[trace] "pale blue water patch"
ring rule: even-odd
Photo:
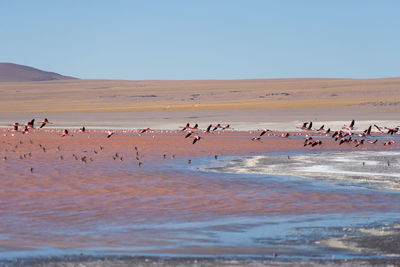
[[[39,247],[16,251],[0,251],[0,259],[31,257],[80,255],[91,255],[95,256],[108,255],[145,255],[168,256],[181,256],[181,255],[161,252],[153,253],[148,251],[197,246],[204,247],[250,247],[270,249],[280,252],[279,257],[282,259],[294,257],[313,258],[329,258],[334,254],[337,259],[366,258],[373,257],[375,255],[348,251],[332,251],[323,246],[319,245],[319,241],[346,235],[360,235],[357,229],[367,227],[379,227],[394,223],[397,219],[397,214],[387,212],[380,222],[376,222],[376,217],[365,214],[345,216],[334,214],[324,216],[314,215],[269,216],[252,218],[246,217],[231,217],[202,222],[162,223],[156,226],[148,225],[121,226],[120,229],[102,229],[107,231],[126,230],[121,228],[130,228],[143,231],[153,231],[159,233],[160,242],[164,238],[168,239],[172,244],[154,246],[150,245],[136,245],[134,241],[129,245],[121,245],[117,247],[100,246],[82,249],[57,249],[50,247]],[[205,254],[185,254],[185,256],[212,256]],[[241,257],[262,257],[262,255],[253,255],[249,254]],[[173,234],[165,237],[165,232]]]
[[[344,152],[332,151],[315,153],[311,152],[269,153],[264,155],[248,156],[233,156],[222,158],[219,162],[208,165],[198,166],[203,171],[207,171],[242,174],[279,175],[294,176],[316,180],[320,180],[334,182],[338,185],[342,185],[348,187],[358,187],[382,190],[400,190],[400,151],[348,151]]]

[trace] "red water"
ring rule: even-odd
[[[168,245],[184,247],[184,240],[179,237],[179,229],[164,226],[187,222],[204,222],[234,217],[284,216],[293,215],[365,212],[399,209],[399,204],[389,195],[357,192],[351,193],[338,191],[310,190],[292,183],[252,179],[225,174],[200,172],[190,168],[215,154],[229,154],[243,152],[265,152],[267,144],[256,144],[244,138],[242,134],[228,134],[224,137],[217,135],[207,137],[194,145],[179,133],[169,133],[140,136],[136,133],[119,133],[107,139],[104,133],[99,131],[87,134],[76,133],[72,136],[60,137],[60,131],[23,135],[19,133],[4,132],[0,142],[0,248],[11,251],[44,247],[66,249],[114,248],[123,250],[129,247],[139,247],[156,250]],[[207,235],[201,233],[200,226],[187,230],[185,239],[191,239],[191,245],[207,242]],[[298,144],[285,143],[289,149]],[[192,159],[192,166],[187,164],[188,159]],[[86,164],[82,158],[86,156]]]

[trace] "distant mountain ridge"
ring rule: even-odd
[[[68,76],[64,76],[57,73],[40,70],[32,67],[11,63],[0,63],[0,82],[18,82],[41,81],[61,80],[72,79],[76,79],[78,78]]]

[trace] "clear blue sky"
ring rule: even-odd
[[[274,0],[143,0],[137,1],[85,0],[14,0],[0,2],[0,62],[12,62],[82,78],[98,78],[140,80],[147,79],[232,79],[255,78],[310,77],[342,77],[363,78],[400,76],[400,0],[337,0],[333,1],[315,0]]]

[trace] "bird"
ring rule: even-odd
[[[382,129],[384,128],[377,125],[375,123],[374,126],[380,133],[384,133]]]
[[[370,136],[372,127],[372,125],[370,125],[369,128],[368,128],[361,133],[358,134],[359,137],[365,137]]]
[[[141,129],[140,132],[141,134],[147,132],[151,130],[150,128],[144,128],[146,129]]]
[[[369,128],[364,131],[366,134],[366,135],[370,136],[368,135],[371,135],[372,124],[371,126],[370,124]]]
[[[40,129],[41,128],[43,128],[46,124],[50,123],[46,117],[41,123]]]
[[[312,144],[313,137],[309,136],[308,135],[304,141],[304,146],[307,146],[308,144]]]
[[[106,132],[108,133],[107,138],[110,138],[113,134],[114,136],[114,132],[110,131]],[[117,139],[118,139],[118,138],[117,137]]]
[[[352,130],[356,129],[354,128],[355,122],[354,118],[349,125],[345,125],[341,128],[343,129]]]
[[[191,127],[192,130],[197,130],[198,128],[198,124],[196,123],[194,127]]]
[[[261,138],[259,137],[254,137],[250,140],[255,141],[261,141]]]
[[[80,132],[85,132],[86,130],[84,125],[81,129],[80,127]]]
[[[308,122],[303,122],[302,126],[298,127],[297,128],[305,130],[306,128],[307,130],[307,126]]]
[[[357,147],[364,144],[364,139],[360,139],[362,140],[357,140],[355,147]]]
[[[32,119],[32,120],[28,122],[26,126],[32,128],[34,128],[34,125],[35,119]]]
[[[229,124],[227,125],[222,127],[222,130],[230,129],[230,125]]]
[[[261,137],[262,136],[270,130],[266,129],[263,129],[259,136]]]
[[[385,142],[384,141],[384,146],[392,145],[392,144],[396,142],[392,140],[390,140]]]
[[[194,132],[190,131],[185,135],[185,138],[187,138]]]
[[[213,131],[218,130],[216,129],[221,128],[221,126],[219,123],[213,128]]]
[[[199,136],[194,136],[194,140],[193,140],[192,144],[194,144],[202,138]]]
[[[21,126],[18,122],[17,122],[13,124],[13,129],[14,131],[18,131],[18,127]]]
[[[288,132],[286,133],[282,133],[281,136],[283,138],[288,138],[290,135]]]
[[[376,144],[378,140],[379,139],[376,139],[372,141],[367,141],[371,144]]]
[[[25,125],[24,128],[23,132],[21,133],[25,134],[29,132],[29,129],[27,125]]]
[[[65,129],[64,128],[63,133],[61,136],[63,137],[69,135],[69,133],[67,129]]]
[[[316,129],[316,131],[320,131],[324,130],[324,126],[323,124],[320,128]]]
[[[331,132],[331,129],[329,127],[325,132],[326,136],[327,135]]]
[[[396,128],[387,128],[388,130],[387,134],[393,135],[393,134],[398,132],[399,131],[399,127],[394,127]]]
[[[334,138],[337,136],[341,137],[342,135],[342,131],[340,130],[336,130],[332,135],[331,137]]]
[[[340,145],[346,142],[349,143],[351,143],[349,142],[353,139],[351,137],[349,138],[341,138],[339,144]]]
[[[211,131],[212,124],[210,124],[205,131],[205,133],[210,133],[210,129]]]
[[[183,126],[181,131],[185,131],[186,129],[190,129],[190,123],[187,123],[184,127]]]
[[[314,147],[317,145],[321,145],[322,143],[322,141],[321,140],[317,140],[313,142],[312,142],[311,146]]]

